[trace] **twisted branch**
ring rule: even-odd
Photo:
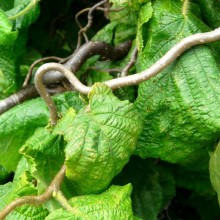
[[[63,65],[68,68],[74,73],[78,71],[79,69],[88,58],[95,55],[99,55],[104,57],[110,60],[119,60],[127,54],[130,49],[131,45],[131,41],[127,41],[115,47],[103,42],[95,41],[90,41],[82,46],[82,47],[67,58],[61,59],[60,62],[65,62]],[[5,99],[0,101],[0,114],[8,110],[18,104],[19,104],[28,99],[37,97],[39,95],[34,85],[31,85],[24,88],[16,93]],[[44,84],[48,85],[49,84],[55,84],[59,83],[63,81],[65,77],[64,75],[57,71],[49,71],[44,75],[43,80]],[[36,65],[36,62],[44,61],[48,59],[53,58],[59,61],[58,57],[48,57],[38,60],[31,65]],[[60,88],[59,87],[58,91],[56,86],[55,90],[48,89],[49,94],[53,94],[59,92]]]
[[[63,60],[62,58],[54,56],[49,56],[51,57],[44,57],[37,60],[32,63],[29,69],[28,74],[27,74],[23,84],[22,87],[26,87],[28,84],[31,78],[32,74],[32,72],[35,66],[40,63],[45,61],[52,60],[59,61],[59,62]]]
[[[218,28],[214,30],[209,32],[202,33],[198,33],[187,37],[183,39],[178,43],[175,45],[163,56],[149,68],[148,69],[136,74],[123,77],[110,80],[105,82],[110,88],[114,89],[127,86],[136,85],[142,82],[147,80],[156,75],[164,69],[187,50],[194,46],[198,45],[205,44],[219,40],[220,40],[220,28]]]
[[[196,45],[204,44],[212,42],[220,39],[220,28],[216,29],[216,30],[204,33],[195,34],[185,38],[171,48],[167,53],[148,69],[136,74],[114,79],[104,82],[107,85],[112,89],[120,88],[127,86],[136,85],[142,82],[147,80],[156,75],[164,69],[170,64],[184,52],[190,48]],[[40,94],[44,100],[46,102],[50,112],[52,125],[55,125],[58,118],[55,105],[53,101],[47,92],[43,83],[43,75],[51,70],[56,70],[63,74],[70,82],[75,88],[79,93],[87,94],[91,91],[91,87],[86,86],[79,81],[77,77],[73,74],[76,71],[71,72],[71,70],[67,68],[60,64],[54,63],[49,63],[41,66],[38,70],[36,74],[36,86]]]

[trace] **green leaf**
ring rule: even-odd
[[[26,159],[28,164],[30,173],[36,180],[37,184],[36,189],[38,190],[38,194],[43,194],[51,183],[53,179],[63,165],[65,157],[64,152],[64,148],[66,144],[64,140],[62,135],[53,134],[52,128],[45,127],[37,129],[33,136],[28,139],[24,145],[20,150],[20,153],[22,153]],[[76,195],[69,181],[65,179],[62,184],[62,192],[69,197]],[[44,207],[51,211],[57,208],[61,208],[58,202],[53,199],[51,199],[44,203]]]
[[[198,194],[202,194],[206,193],[208,195],[213,195],[214,193],[214,191],[211,185],[208,168],[208,162],[206,163],[206,161],[200,161],[206,164],[206,168],[205,170],[198,170],[196,166],[193,163],[191,167],[186,167],[178,165],[176,165],[170,166],[170,170],[173,174],[177,187],[182,188],[193,191]]]
[[[18,72],[18,69],[16,69],[16,57],[14,53],[15,42],[17,38],[18,34],[18,32],[12,30],[12,26],[7,17],[5,13],[0,8],[0,99],[1,99],[7,96],[15,91],[17,87],[17,84],[15,79]]]
[[[13,108],[0,116],[0,137],[1,141],[0,146],[0,162],[8,171],[15,170],[17,164],[21,156],[18,151],[28,138],[34,133],[35,129],[39,127],[43,127],[48,124],[49,117],[49,113],[47,108],[45,104],[41,98],[39,98],[34,100],[28,101]],[[67,92],[60,95],[55,96],[54,100],[58,109],[61,114],[65,114],[67,109],[72,106],[78,110],[83,106],[83,102],[79,99],[79,94],[75,92]],[[4,159],[7,158],[7,160]]]
[[[131,184],[123,186],[111,186],[107,191],[97,195],[91,195],[81,196],[75,197],[69,200],[70,205],[72,206],[74,210],[72,212],[61,209],[56,210],[47,216],[45,220],[65,219],[68,220],[83,220],[87,219],[91,220],[102,219],[124,219],[128,220],[133,219],[133,215],[131,205],[131,201],[130,196],[132,189]]]
[[[220,122],[220,112],[218,111],[220,100],[220,82],[219,84],[220,71],[219,66],[211,50],[208,46],[198,46],[189,50],[158,75],[150,80],[143,83],[139,86],[138,97],[135,103],[144,120],[144,128],[139,140],[135,153],[143,158],[148,157],[154,157],[174,163],[191,163],[202,159],[207,156],[209,149],[219,136]],[[136,67],[140,71],[149,67],[172,47],[172,46],[183,38],[194,33],[207,31],[207,27],[196,17],[189,11],[185,17],[182,13],[182,2],[166,0],[164,1],[155,1],[153,6],[154,12],[152,19],[149,22],[149,27],[146,27],[147,35],[145,48],[139,57],[139,61]]]
[[[146,3],[150,1],[151,0],[110,0],[110,2],[112,2],[114,6],[122,6],[126,7],[125,6],[134,10],[135,8],[135,10],[139,10],[140,9],[140,5]]]
[[[215,195],[208,195],[203,192],[204,193],[199,194],[193,193],[187,201],[190,206],[194,207],[199,214],[201,220],[215,220],[220,218],[220,210],[219,205],[217,199]]]
[[[6,12],[6,13],[11,21],[15,21],[14,29],[15,28],[16,29],[26,28],[30,26],[37,18],[40,12],[38,2],[40,1],[38,0],[37,1],[31,0],[15,0],[14,3],[14,7],[10,10]]]
[[[141,52],[143,48],[143,39],[144,35],[143,30],[143,25],[147,25],[146,24],[152,16],[153,12],[153,10],[151,2],[148,3],[141,7],[139,14],[137,26],[137,32],[136,41],[139,52]]]
[[[26,157],[27,161],[30,166],[30,170],[31,174],[39,180],[38,189],[40,193],[44,192],[47,187],[51,182],[56,174],[57,174],[61,167],[64,162],[64,149],[65,143],[62,136],[57,135],[52,133],[49,128],[43,127],[45,128],[40,128],[35,131],[34,135],[31,136],[22,147],[19,151]]]
[[[0,3],[0,9],[3,9],[1,10],[6,11],[12,8],[13,6],[14,0],[1,0]]]
[[[205,19],[205,20],[210,27],[214,28],[218,28],[220,25],[220,5],[218,0],[199,0],[198,3],[199,6],[202,13],[202,15]]]
[[[175,195],[175,183],[172,175],[169,170],[160,166],[156,164],[151,160],[143,160],[134,156],[124,168],[120,174],[113,180],[113,184],[117,184],[122,185],[129,183],[131,183],[133,187],[133,191],[131,196],[134,215],[141,219],[145,219],[154,220],[158,219],[158,215],[163,208],[165,208],[170,201]]]
[[[121,101],[113,95],[111,89],[105,85],[100,83],[98,83],[93,86],[91,93],[89,95],[89,105],[81,110],[76,116],[70,125],[71,121],[66,129],[57,129],[56,132],[62,132],[67,143],[65,150],[66,159],[65,163],[67,167],[66,175],[73,181],[76,189],[79,194],[97,193],[102,191],[107,188],[112,178],[120,172],[124,165],[128,162],[129,158],[135,147],[137,139],[141,130],[141,120],[136,110],[133,105],[127,101]],[[70,114],[69,121],[72,120]]]
[[[0,210],[1,210],[6,207],[7,204],[9,204],[17,198],[22,196],[31,195],[36,195],[37,191],[34,186],[31,182],[32,177],[29,176],[29,174],[26,161],[23,157],[18,165],[14,179],[12,183],[10,182],[4,185],[0,185]],[[48,211],[41,206],[36,207],[27,205],[28,206],[22,206],[18,208],[17,208],[7,216],[7,220],[22,219],[30,220],[33,219],[39,220],[43,219],[48,215]]]
[[[220,205],[220,144],[219,142],[214,152],[212,153],[210,153],[210,160],[209,165],[210,177],[211,183],[218,196],[218,200]]]
[[[2,184],[6,183],[7,180],[10,175],[10,174],[4,167],[0,165],[0,184]]]
[[[127,40],[131,40],[135,38],[136,32],[137,13],[135,10],[135,12],[130,8],[126,7],[116,13],[114,12],[110,13],[109,15],[111,23],[115,23],[116,25],[114,29],[114,37],[112,40],[114,43],[116,45],[123,42]]]

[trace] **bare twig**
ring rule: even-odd
[[[83,29],[82,27],[78,33],[78,40],[76,49],[77,49],[81,46],[81,42],[82,34],[87,32],[90,27],[92,26],[93,20],[93,12],[99,7],[107,2],[108,2],[108,0],[104,0],[99,2],[89,9],[88,16],[88,21],[86,25],[85,27],[84,25]],[[86,40],[88,40],[87,36],[86,35]]]
[[[86,12],[87,12],[92,8],[85,8],[83,9],[76,14],[75,16],[75,20],[79,28],[82,29],[83,28],[79,20],[78,21],[79,16]],[[86,43],[87,42],[89,41],[87,36],[85,32],[82,33],[83,35]],[[79,44],[79,39],[78,42]]]
[[[183,53],[190,48],[194,46],[208,43],[220,40],[220,28],[218,28],[214,30],[209,32],[202,33],[198,33],[185,38],[175,45],[162,57],[149,68],[148,69],[136,74],[110,80],[105,82],[110,88],[114,89],[127,86],[136,85],[142,82],[147,80],[156,75],[164,69]]]
[[[127,75],[128,75],[128,73],[132,66],[135,64],[137,56],[138,51],[137,47],[135,47],[131,55],[130,61],[128,63],[122,71],[121,73],[121,77],[123,77]]]
[[[49,56],[51,57],[47,57],[41,58],[37,60],[32,63],[29,69],[28,74],[27,74],[22,87],[26,87],[28,84],[30,80],[32,73],[34,67],[38,64],[45,61],[51,60],[62,61],[62,58],[54,56]]]
[[[22,205],[30,204],[35,206],[40,205],[51,198],[53,196],[54,192],[55,194],[60,191],[60,187],[65,176],[65,175],[66,168],[64,164],[57,174],[54,178],[51,183],[47,189],[42,195],[38,196],[25,196],[17,199],[12,202],[5,207],[0,213],[0,219],[3,219],[11,212],[16,208]]]

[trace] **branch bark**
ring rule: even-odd
[[[85,62],[87,59],[95,55],[99,55],[108,59],[114,61],[120,60],[122,58],[128,53],[131,47],[132,42],[131,41],[127,41],[115,47],[111,46],[111,45],[104,42],[96,41],[91,41],[83,45],[76,51],[72,54],[67,62],[63,64],[66,68],[70,69],[73,73],[76,73]],[[61,81],[65,78],[62,74],[57,71],[49,71],[43,78],[44,85],[45,84],[57,83]]]

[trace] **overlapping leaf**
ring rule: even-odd
[[[49,113],[47,108],[45,104],[42,99],[36,99],[24,103],[20,105],[13,108],[0,116],[0,140],[1,138],[0,147],[0,164],[1,164],[10,171],[11,170],[15,170],[17,164],[21,156],[18,151],[28,138],[34,133],[35,129],[39,127],[43,127],[48,124],[49,120]],[[78,93],[68,92],[54,97],[54,100],[57,106],[58,110],[64,114],[67,109],[72,106],[78,110],[83,106],[83,102],[80,99]]]
[[[202,158],[208,155],[208,149],[219,136],[220,132],[220,114],[219,110],[220,96],[220,71],[219,66],[212,53],[211,49],[207,46],[199,46],[193,48],[186,52],[156,77],[140,85],[138,97],[135,103],[144,119],[144,128],[138,143],[136,154],[142,157],[159,157],[164,160],[172,162],[188,163]],[[168,0],[164,1],[155,1],[154,6],[154,14],[149,24],[149,28],[145,26],[145,31],[149,31],[145,41],[145,47],[140,55],[137,67],[141,70],[146,69],[168,51],[172,46],[183,38],[194,33],[207,31],[207,27],[195,16],[189,11],[184,15],[181,2]]]
[[[68,211],[61,209],[55,211],[46,217],[46,220],[64,219],[69,220],[82,220],[89,219],[87,220],[106,219],[121,219],[132,220],[133,218],[130,195],[131,195],[132,187],[130,184],[123,186],[112,186],[105,192],[101,194],[97,195],[90,195],[75,197],[69,200],[70,205],[73,207],[73,211]]]
[[[99,83],[94,85],[92,91],[89,96],[89,105],[80,111],[69,126],[65,128],[66,121],[70,121],[71,115],[64,117],[64,122],[60,121],[54,133],[63,134],[67,143],[65,150],[65,163],[67,167],[67,177],[73,180],[76,189],[79,194],[97,193],[107,188],[112,178],[120,172],[124,165],[128,162],[129,158],[135,147],[137,139],[141,130],[141,123],[139,115],[133,105],[127,101],[121,101],[113,95],[111,89],[105,85]]]

